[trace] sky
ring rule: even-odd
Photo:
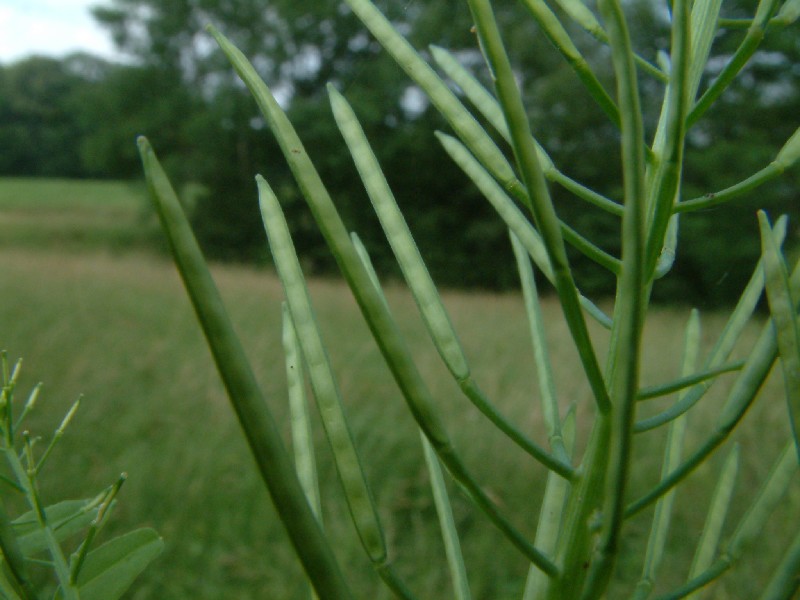
[[[109,35],[95,23],[89,11],[91,5],[110,4],[101,0],[0,0],[0,63],[6,64],[33,53],[59,57],[77,50],[88,51],[106,58],[115,58],[114,48]]]

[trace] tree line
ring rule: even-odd
[[[331,115],[324,84],[332,81],[355,107],[435,279],[444,286],[508,289],[518,285],[505,226],[439,146],[432,132],[447,126],[339,0],[226,0],[110,0],[93,14],[108,30],[127,62],[112,63],[85,53],[58,59],[34,56],[0,68],[0,175],[123,178],[141,177],[134,137],[147,134],[180,188],[206,250],[214,259],[268,261],[255,195],[254,174],[263,173],[277,191],[288,213],[298,249],[310,274],[326,274],[335,267],[272,138],[251,99],[202,27],[213,22],[248,56],[283,103],[351,228],[361,235],[379,271],[390,277],[398,273]],[[685,199],[722,190],[766,166],[800,123],[800,37],[792,27],[770,31],[751,66],[694,129],[687,149]],[[518,14],[523,5],[503,4],[498,10],[528,104],[535,133],[561,171],[610,198],[619,198],[618,132],[547,39]],[[795,170],[727,205],[682,218],[679,252],[672,274],[659,286],[659,299],[712,306],[727,303],[745,284],[760,251],[754,209],[765,205],[773,214],[790,213],[790,244],[797,245],[799,172]],[[429,43],[445,47],[490,88],[466,7],[443,0],[386,0],[376,3],[402,28],[416,47],[427,53]],[[560,217],[574,229],[614,255],[619,253],[617,222],[554,186],[552,191]],[[630,5],[633,34],[640,54],[655,64],[668,46],[666,7],[642,0]],[[615,89],[606,47],[569,26],[569,19],[557,12],[608,91]],[[580,285],[589,295],[611,294],[614,283],[578,252],[572,252]],[[743,39],[744,29],[730,28],[714,42],[715,70],[704,73],[703,89],[718,73]],[[653,136],[663,83],[642,72],[641,83],[649,136]],[[756,5],[750,0],[739,0],[723,9],[728,19],[751,17]]]

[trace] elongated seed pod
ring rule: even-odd
[[[216,364],[262,477],[294,547],[319,597],[334,600],[353,598],[325,537],[307,501],[281,437],[241,346],[187,219],[175,193],[147,140],[139,137],[138,142],[150,193],[170,245],[173,256],[207,340]]]

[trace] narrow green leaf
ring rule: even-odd
[[[507,142],[511,143],[511,137],[500,106],[492,94],[446,50],[437,46],[431,46],[430,49],[435,61],[450,79],[460,87],[469,101],[476,107],[478,111],[501,135]],[[537,141],[536,143],[538,157],[544,174],[547,179],[560,185],[580,198],[599,208],[614,215],[621,216],[624,208],[619,204],[586,187],[559,171],[547,153]]]
[[[790,480],[799,467],[788,444],[784,449],[773,466],[769,475],[762,485],[753,503],[742,518],[723,554],[706,569],[680,587],[667,594],[660,596],[657,600],[677,600],[701,589],[718,578],[738,563],[744,549],[758,537],[767,519],[776,507],[789,486]]]
[[[608,43],[608,36],[595,16],[591,11],[581,0],[556,0],[557,3],[570,17],[574,21],[597,40],[607,45]],[[668,81],[668,75],[657,67],[651,64],[639,55],[635,55],[635,60],[638,67],[648,74],[665,83]]]
[[[571,485],[562,519],[562,528],[558,535],[556,563],[564,575],[548,583],[546,600],[562,600],[566,598],[580,598],[588,572],[587,565],[592,559],[592,554],[597,541],[596,533],[601,524],[596,517],[602,512],[605,478],[609,456],[611,421],[610,415],[602,415],[594,420],[583,457],[580,464],[581,476]],[[592,529],[591,524],[598,522],[598,528]]]
[[[434,501],[445,547],[447,559],[456,600],[470,600],[471,594],[458,535],[441,467],[436,453],[425,436],[420,432],[421,442],[423,446],[425,459],[430,478]]]
[[[461,88],[467,98],[475,107],[478,111],[502,137],[506,142],[510,142],[511,138],[500,106],[495,97],[465,68],[459,62],[449,51],[433,44],[430,49],[432,55],[437,64],[450,79]],[[540,157],[545,172],[554,169],[553,163],[540,147]]]
[[[231,402],[273,502],[307,574],[320,598],[337,600],[353,597],[343,578],[327,540],[309,506],[277,427],[249,364],[178,198],[147,140],[140,137],[139,145],[150,194],[168,239],[173,256],[208,343]]]
[[[699,448],[667,477],[647,493],[626,507],[625,517],[633,516],[656,500],[685,478],[696,468],[727,439],[754,401],[757,394],[767,377],[777,357],[777,346],[774,332],[770,324],[766,324],[737,377],[725,403],[718,416],[711,432]]]
[[[367,271],[370,278],[387,312],[390,312],[389,305],[380,283],[379,278],[375,270],[365,245],[361,240],[357,233],[351,232],[350,236],[359,258]]]
[[[517,179],[510,164],[485,130],[461,103],[452,91],[403,36],[399,34],[386,17],[368,0],[344,0],[347,4],[409,77],[423,89],[433,104],[449,123],[459,137],[479,159],[499,182],[509,190],[513,189],[524,194],[521,183]]]
[[[451,575],[456,579],[454,587],[458,593],[469,593],[466,576],[464,570],[463,561],[460,555],[460,549],[456,530],[454,524],[450,524],[447,520],[452,520],[452,515],[446,516],[449,510],[449,500],[446,494],[446,489],[442,480],[440,492],[445,494],[440,500],[447,503],[446,507],[442,504],[442,511],[439,510],[439,501],[435,500],[437,504],[437,513],[444,513],[439,516],[442,527],[448,530],[442,533],[445,537],[446,551],[450,563]],[[366,250],[357,235],[355,233],[351,236],[364,266],[368,271],[376,293],[379,295],[388,311],[388,304],[373,266]],[[441,471],[435,450],[421,430],[420,431],[425,453],[426,460],[431,457],[434,463],[428,463],[435,465],[430,469],[432,480],[441,476],[434,473],[436,470]],[[467,490],[469,494],[469,486],[464,486]],[[435,484],[438,488],[440,483]]]
[[[462,143],[450,136],[437,131],[437,137],[446,151],[458,166],[467,174],[529,254],[539,270],[541,270],[550,283],[554,284],[555,278],[542,238],[512,200]],[[611,329],[611,319],[586,297],[580,294],[579,301],[586,312],[607,329]]]
[[[81,600],[115,600],[121,597],[141,572],[163,551],[164,543],[155,531],[148,529],[139,529],[109,541],[88,554],[78,581],[78,588]]]
[[[554,284],[555,278],[547,251],[540,235],[502,188],[473,156],[463,144],[453,137],[443,133],[437,132],[437,137],[446,151],[454,161],[473,181],[508,227],[515,235],[530,255],[534,262],[550,282]]]
[[[690,42],[690,9],[688,0],[674,0],[672,7],[672,16],[670,68],[670,79],[668,84],[653,146],[653,151],[656,158],[656,167],[649,178],[646,253],[644,270],[647,278],[655,278],[657,265],[661,256],[666,252],[674,254],[675,244],[667,244],[666,234],[670,226],[677,227],[672,211],[679,192],[683,163],[685,136],[685,119],[689,104]],[[662,264],[659,276],[663,276],[665,268]]]
[[[800,330],[797,323],[797,302],[793,297],[786,264],[780,252],[779,245],[770,226],[766,214],[760,210],[758,216],[761,234],[767,296],[777,336],[778,349],[781,359],[790,424],[794,437],[799,461],[800,459]]]
[[[716,555],[723,527],[730,507],[739,467],[740,445],[735,444],[726,459],[713,493],[706,518],[690,569],[688,580],[692,580],[710,568]],[[701,600],[706,592],[701,589],[687,596],[687,600]]]
[[[459,137],[504,189],[516,199],[527,206],[531,204],[526,189],[518,179],[508,161],[485,130],[461,103],[452,91],[438,76],[372,3],[367,0],[345,0],[350,7],[407,74],[413,80],[424,90],[433,104],[445,118]],[[591,199],[607,208],[616,204],[591,192],[578,184],[572,184],[568,178],[560,177],[559,183],[585,199]]]
[[[366,248],[356,233],[352,232],[350,236],[353,244],[362,266],[366,271],[371,282],[375,292],[387,313],[390,313],[388,302],[382,288],[377,274],[375,270]],[[403,582],[397,575],[391,564],[385,561],[380,564],[375,564],[375,568],[384,581],[397,597],[410,600],[413,600],[414,597]],[[424,439],[424,433],[420,430],[421,435]]]
[[[632,599],[643,600],[649,596],[655,583],[658,569],[661,563],[671,520],[675,491],[674,487],[656,503],[651,529],[647,544],[642,575]],[[686,427],[686,414],[670,423],[662,470],[662,477],[666,477],[680,463],[681,453]]]
[[[607,41],[607,34],[593,12],[580,0],[556,0],[558,4],[570,17],[574,21],[598,40]]]
[[[691,60],[689,70],[688,97],[691,102],[695,100],[701,79],[706,67],[711,48],[717,32],[719,15],[723,0],[698,0],[693,3],[691,17]]]

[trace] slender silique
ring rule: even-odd
[[[497,429],[548,471],[535,485],[543,487],[543,501],[519,519],[505,514],[488,496],[449,437],[448,423],[398,328],[364,244],[348,229],[288,117],[245,56],[212,26],[212,34],[255,99],[290,168],[423,437],[423,446],[455,597],[470,598],[469,572],[448,498],[447,474],[531,564],[520,597],[526,600],[593,600],[608,597],[629,529],[628,519],[655,504],[646,543],[641,545],[641,575],[628,592],[633,599],[680,598],[700,591],[734,568],[796,477],[800,426],[800,268],[789,269],[781,245],[787,233],[787,219],[758,216],[763,254],[713,345],[701,343],[699,311],[688,312],[683,353],[670,380],[642,386],[643,340],[652,291],[680,260],[681,222],[747,194],[800,162],[800,128],[792,134],[769,165],[732,186],[694,198],[684,198],[683,180],[689,131],[737,77],[774,26],[790,26],[800,15],[798,0],[761,0],[753,18],[743,21],[722,19],[722,0],[674,0],[669,7],[670,45],[654,65],[634,48],[625,5],[619,0],[598,0],[596,11],[579,0],[555,0],[559,10],[538,0],[522,0],[519,14],[531,16],[619,132],[621,198],[605,196],[564,174],[533,131],[522,78],[510,58],[492,0],[467,0],[460,6],[470,11],[489,86],[445,48],[431,45],[432,58],[478,116],[370,0],[345,0],[347,5],[443,116],[452,132],[435,132],[444,150],[491,205],[508,231],[520,277],[526,322],[533,344],[531,367],[540,399],[529,402],[542,420],[547,439],[543,445],[495,408],[475,381],[469,359],[390,186],[355,111],[341,91],[328,87],[334,118],[432,340],[453,381]],[[398,598],[413,595],[390,567],[378,506],[368,485],[315,317],[278,195],[259,177],[262,211],[274,262],[286,292],[285,341],[288,363],[306,365],[356,530],[378,573]],[[315,551],[296,538],[294,544],[318,593],[346,588],[311,511],[294,505],[303,495],[291,465],[271,439],[273,432],[238,346],[186,226],[169,214],[164,218],[179,265],[240,418],[268,485],[288,489],[275,500],[285,502],[284,521],[299,510]],[[668,590],[659,580],[684,480],[725,444],[753,404],[777,360],[786,381],[784,410],[794,436],[755,495],[743,494],[748,508],[729,537],[725,533],[744,447],[733,445],[719,469],[703,529],[683,585]],[[554,288],[591,402],[586,406],[561,397],[553,373],[537,279]],[[587,211],[601,211],[620,222],[619,242],[613,251],[602,247],[562,220],[549,183],[576,197]],[[312,505],[319,506],[307,421],[298,392],[304,376],[289,373],[299,468]],[[661,468],[637,497],[629,491],[633,472],[645,460],[633,442],[667,425]],[[615,286],[613,302],[582,295],[569,258],[570,247],[588,257]],[[800,563],[800,534],[791,530],[783,558],[768,579],[762,600],[785,598],[797,587],[790,574]],[[720,27],[747,28],[743,40],[705,90],[703,80]],[[725,377],[732,382],[710,430],[690,437],[692,408],[712,400],[709,390]],[[595,69],[575,32],[577,26],[606,48],[614,89]],[[645,120],[641,79],[664,88],[651,140]],[[156,196],[174,197],[146,144],[142,153]],[[740,348],[765,295],[771,312],[756,341]],[[636,412],[672,394],[674,401],[640,419]],[[308,552],[321,552],[327,566],[310,569]],[[587,315],[606,330],[595,336]],[[273,454],[281,467],[268,467]]]
[[[320,598],[338,599],[352,597],[328,543],[307,501],[277,427],[251,369],[186,217],[175,193],[147,140],[140,137],[139,146],[151,196],[168,238],[175,261],[206,337],[218,368],[262,476],[296,550]]]

